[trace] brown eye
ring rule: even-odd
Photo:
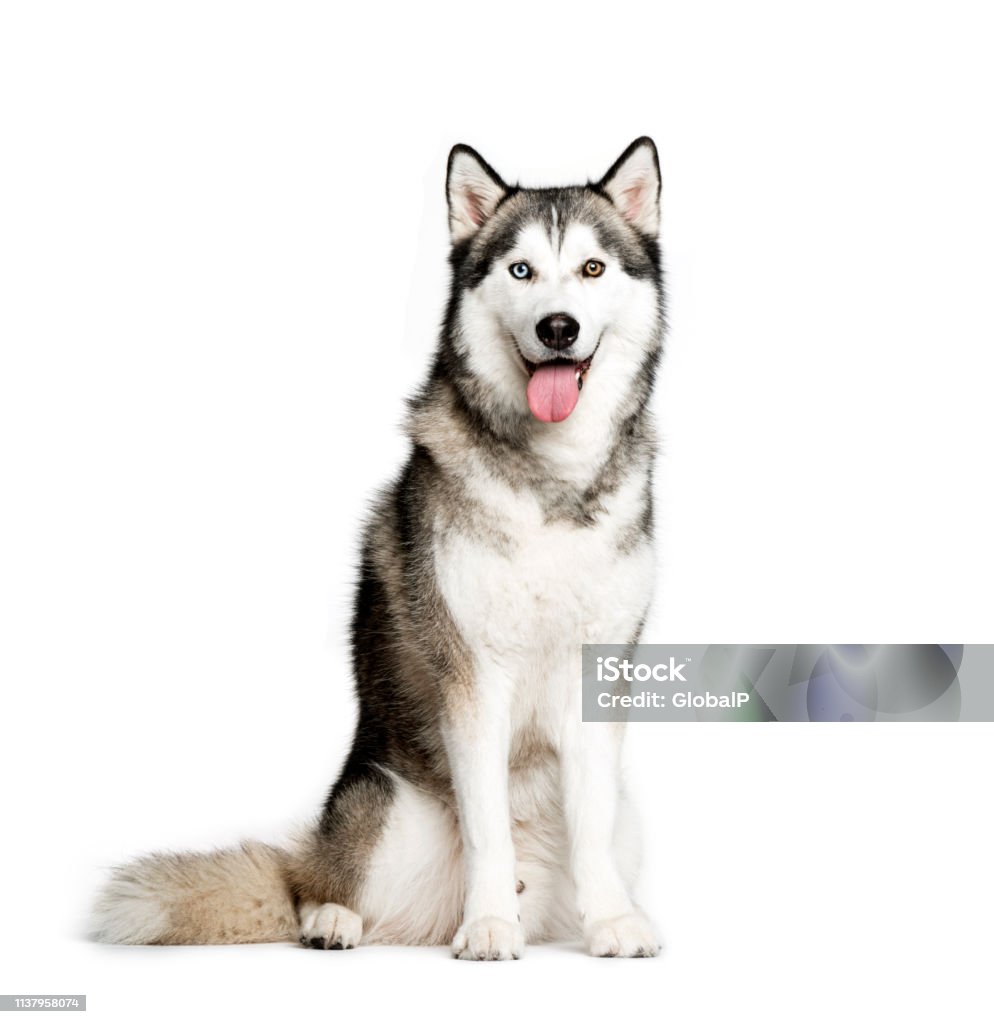
[[[603,263],[597,260],[588,260],[583,267],[583,275],[586,277],[598,277],[603,273],[605,266]]]

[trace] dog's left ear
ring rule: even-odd
[[[657,151],[653,140],[648,137],[641,137],[632,143],[611,167],[598,184],[599,188],[604,191],[621,213],[623,217],[644,234],[655,237],[658,233],[660,224],[660,203],[661,179]]]
[[[461,144],[454,147],[449,155],[446,187],[449,212],[449,223],[452,242],[457,243],[473,235],[492,214],[500,201],[508,193],[508,187],[484,159],[472,148]]]

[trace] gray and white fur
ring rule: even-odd
[[[582,937],[592,955],[632,957],[657,953],[655,932],[631,895],[637,867],[638,835],[618,777],[622,726],[580,723],[580,644],[633,641],[639,636],[653,588],[652,513],[653,428],[648,406],[663,336],[663,293],[658,244],[660,179],[655,145],[643,137],[632,144],[598,183],[540,190],[509,185],[470,147],[453,148],[447,175],[452,284],[444,325],[431,369],[409,408],[410,457],[396,481],[378,498],[365,530],[352,625],[353,668],[360,711],[352,750],[315,826],[286,850],[254,842],[214,853],[151,855],[115,869],[97,903],[93,933],[106,942],[184,944],[299,940],[307,947],[342,950],[362,943],[447,944],[460,959],[501,960],[520,957],[527,942]]]

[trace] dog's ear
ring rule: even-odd
[[[452,149],[448,162],[446,189],[449,212],[449,223],[452,242],[457,243],[469,237],[477,231],[493,212],[500,201],[508,193],[508,187],[486,161],[472,148],[459,144]]]
[[[657,151],[652,139],[644,136],[633,142],[611,167],[598,184],[599,188],[608,196],[626,220],[646,235],[657,236],[660,224],[660,203],[661,179]]]

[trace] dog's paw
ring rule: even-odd
[[[650,923],[642,913],[636,911],[615,918],[593,922],[585,931],[588,948],[591,955],[601,957],[653,957],[658,954],[659,948]]]
[[[464,960],[490,961],[519,959],[524,949],[524,933],[519,923],[496,917],[484,917],[463,924],[456,934],[451,947],[454,958]]]
[[[311,903],[302,905],[300,909],[300,941],[302,945],[313,948],[336,950],[353,948],[359,943],[362,932],[362,920],[360,916],[347,908],[333,903],[317,904]]]

